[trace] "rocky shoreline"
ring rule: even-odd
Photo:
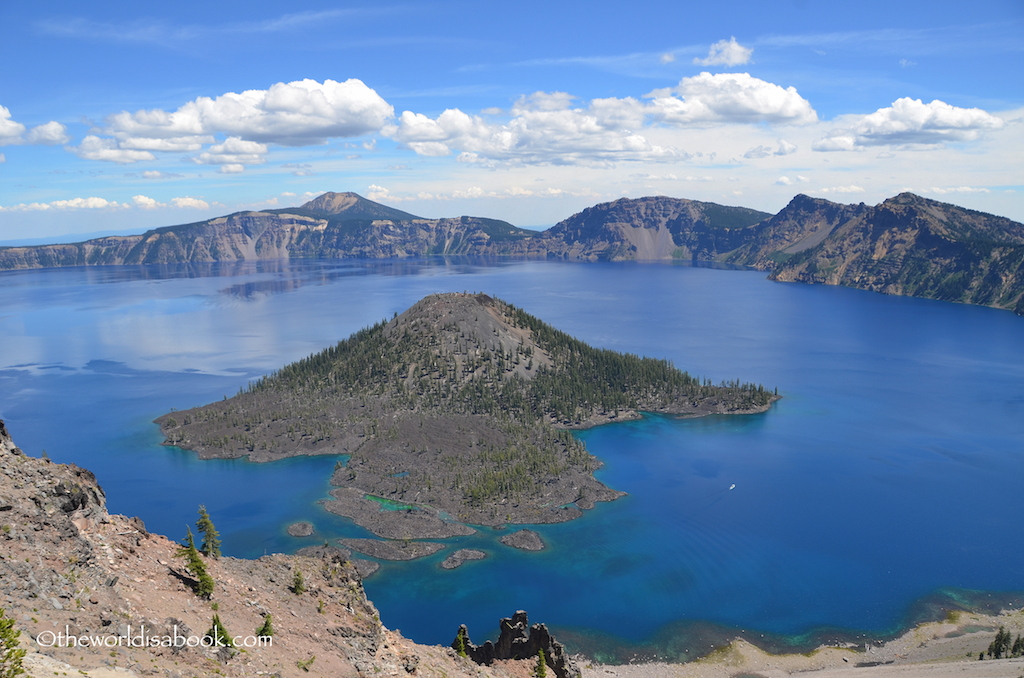
[[[577,656],[583,678],[734,678],[738,676],[756,676],[762,678],[786,678],[793,675],[802,678],[965,678],[1018,678],[1024,674],[1024,658],[978,659],[980,653],[986,652],[998,629],[1003,627],[1014,636],[1024,633],[1024,610],[1008,610],[998,614],[950,612],[945,620],[922,624],[887,642],[857,647],[852,644],[823,645],[810,652],[798,654],[769,654],[744,639],[737,639],[707,656],[687,663],[639,662],[634,664],[602,665]]]
[[[459,549],[447,557],[440,565],[441,568],[449,570],[458,568],[468,561],[479,560],[486,558],[487,554],[482,551],[474,549]]]
[[[433,554],[445,548],[444,544],[434,542],[412,541],[389,541],[373,539],[344,538],[337,541],[352,550],[383,560],[402,561],[413,560]]]
[[[476,530],[461,523],[446,521],[439,516],[439,511],[425,506],[411,506],[405,509],[391,510],[384,509],[380,503],[367,499],[364,492],[356,488],[338,488],[329,492],[334,499],[322,501],[322,505],[330,512],[350,519],[356,524],[385,539],[439,539],[473,534]]]

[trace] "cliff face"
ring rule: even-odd
[[[535,234],[503,222],[472,217],[461,217],[431,220],[419,219],[404,221],[387,220],[331,222],[318,231],[305,234],[288,248],[290,257],[328,258],[401,258],[434,255],[459,255],[494,256],[508,253],[509,245],[518,240],[531,239]]]
[[[763,270],[770,270],[793,255],[807,250],[819,244],[834,231],[837,226],[865,213],[870,209],[862,203],[858,205],[843,205],[799,194],[782,211],[749,229],[750,238],[734,250],[720,257],[720,261],[750,266]]]
[[[15,447],[0,421],[0,605],[22,633],[22,646],[30,652],[24,662],[32,675],[77,675],[77,670],[120,668],[119,676],[162,675],[176,677],[217,674],[225,676],[312,676],[480,675],[481,669],[447,649],[417,645],[382,627],[375,609],[366,599],[356,568],[334,549],[322,549],[311,557],[275,555],[252,561],[232,558],[206,559],[206,565],[216,584],[211,602],[198,598],[192,591],[176,542],[148,533],[140,520],[107,513],[104,494],[91,473],[73,465],[61,465],[29,457]],[[229,632],[247,644],[269,612],[274,630],[272,645],[235,650],[182,646],[129,646],[129,638],[202,637],[211,626],[214,609]],[[289,590],[297,569],[303,573],[307,590],[300,595]],[[507,676],[505,667],[482,668],[486,676]],[[68,632],[77,639],[73,647],[56,635]],[[82,636],[97,638],[99,642],[81,641]]]
[[[813,213],[821,227],[816,232],[797,240],[778,238],[787,247],[772,254],[752,253],[752,258],[741,262],[770,268],[767,262],[776,261],[771,280],[842,285],[886,293],[992,306],[1024,314],[1024,224],[905,193],[872,207],[822,205]],[[784,223],[795,220],[786,216],[792,205],[775,218]],[[814,242],[817,233],[825,233],[819,242]]]
[[[256,212],[242,212],[197,223],[155,229],[137,236],[99,238],[80,243],[29,247],[0,247],[0,270],[75,266],[224,262],[302,258],[401,258],[440,254],[490,256],[510,253],[517,241],[532,239],[537,234],[501,221],[473,217],[426,219],[367,200],[353,193],[327,193],[297,208]]]
[[[680,259],[698,261],[713,261],[721,254],[735,249],[751,238],[753,226],[771,215],[749,209],[660,196],[635,199],[622,199],[594,206],[557,224],[528,246],[543,250],[549,256],[588,260],[631,260]]]

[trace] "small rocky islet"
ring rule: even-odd
[[[543,550],[546,546],[539,534],[531,530],[524,529],[502,536],[499,541],[503,544],[517,549],[529,551],[538,551]]]
[[[303,521],[299,522],[293,523],[286,528],[286,532],[291,536],[296,537],[310,537],[314,532],[314,526],[308,522]]]

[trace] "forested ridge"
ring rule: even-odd
[[[528,331],[529,340],[512,345],[496,336],[469,335],[452,320],[442,325],[439,335],[422,332],[419,319],[383,321],[356,333],[332,347],[291,364],[249,386],[248,393],[284,389],[309,396],[330,394],[391,396],[410,408],[438,408],[468,414],[501,414],[530,420],[547,419],[564,426],[579,426],[595,414],[626,410],[661,410],[686,401],[690,406],[711,398],[736,411],[767,406],[776,394],[759,385],[734,381],[717,386],[676,369],[670,361],[595,348],[556,329],[512,305],[481,295],[476,296],[483,309],[495,309],[512,328]]]

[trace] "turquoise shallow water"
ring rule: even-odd
[[[490,556],[449,572],[438,567],[451,548],[413,563],[387,563],[365,585],[387,624],[422,642],[448,642],[461,622],[482,638],[517,608],[553,625],[577,647],[628,656],[632,651],[681,658],[738,629],[780,645],[832,626],[884,635],[913,619],[916,602],[946,587],[1001,591],[1024,590],[1023,547],[1012,535],[1012,518],[1024,508],[1018,482],[1024,462],[1024,320],[1005,312],[841,289],[770,283],[759,273],[671,265],[439,262],[304,262],[226,267],[76,269],[0,273],[0,411],[21,447],[95,470],[115,512],[140,515],[151,529],[179,538],[201,502],[209,508],[230,554],[250,557],[366,532],[318,508],[337,457],[299,458],[259,466],[242,460],[200,462],[190,453],[162,446],[152,419],[173,407],[184,408],[232,394],[248,380],[332,343],[432,292],[474,290],[496,294],[594,345],[671,359],[681,367],[715,380],[740,378],[777,386],[785,397],[764,415],[680,421],[657,416],[580,433],[592,452],[605,462],[600,478],[629,495],[565,524],[536,527],[551,547],[537,554],[502,547],[493,529],[449,541],[453,547],[480,548]],[[283,528],[297,519],[315,523],[315,536],[295,540]]]

